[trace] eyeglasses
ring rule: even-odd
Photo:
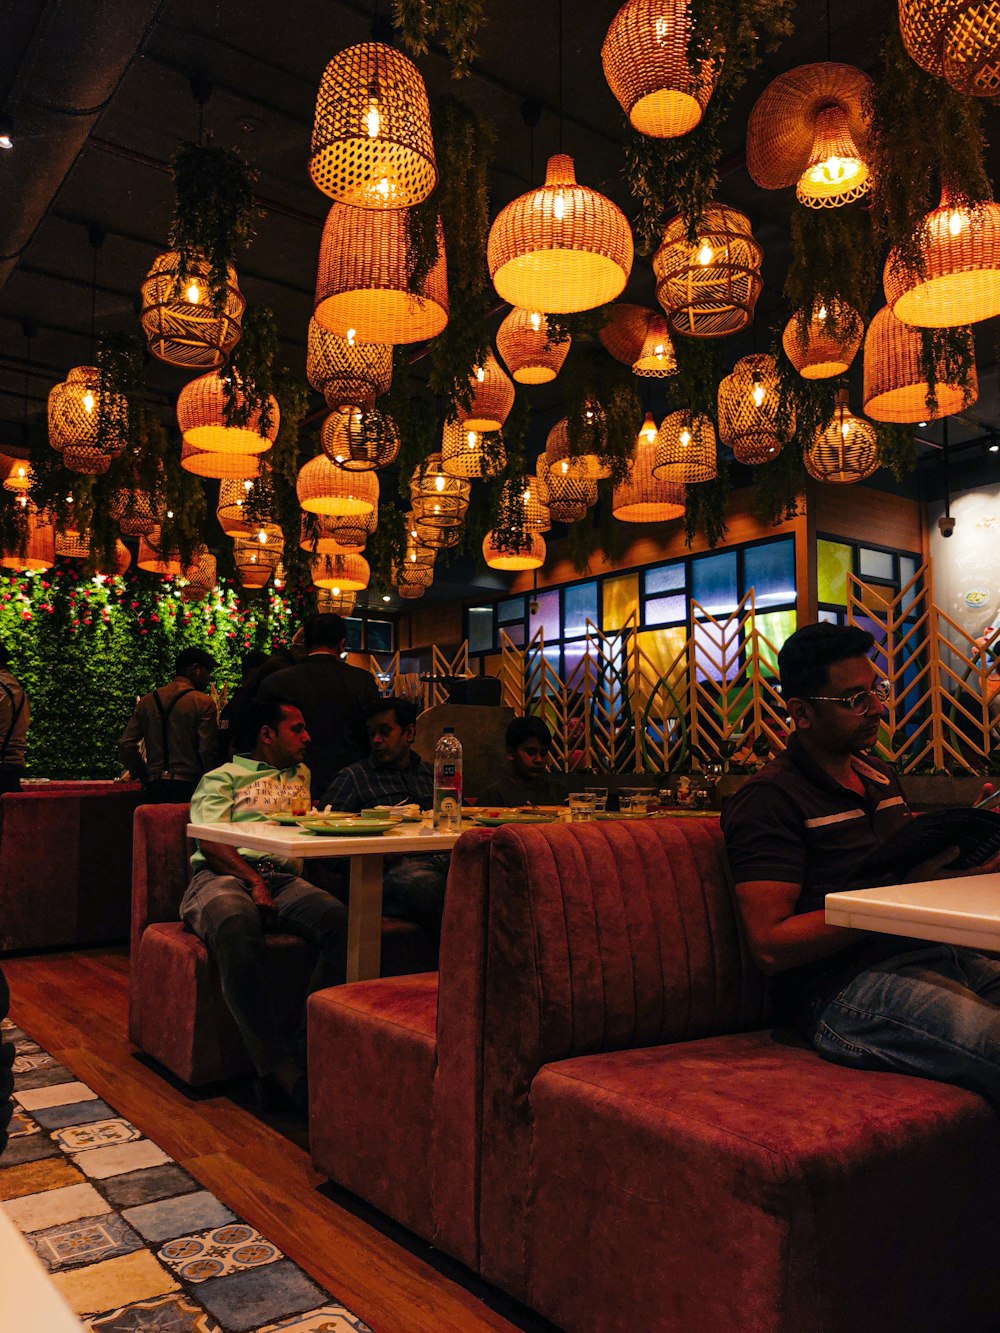
[[[889,699],[890,691],[890,682],[885,679],[878,679],[867,689],[862,689],[848,696],[808,696],[814,701],[823,701],[832,702],[848,709],[858,716],[863,716],[868,713],[871,700],[876,700],[881,703],[885,703]]]

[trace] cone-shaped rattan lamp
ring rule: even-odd
[[[222,306],[216,310],[210,298],[210,265],[202,258],[195,258],[182,280],[180,273],[180,255],[176,250],[158,255],[142,286],[141,321],[150,353],[161,361],[187,369],[209,370],[221,366],[242,335],[241,323],[246,303],[239,287],[235,269],[229,266]]]
[[[906,51],[914,61],[929,73],[943,77],[959,92],[967,96],[995,98],[1000,94],[1000,5],[979,0],[899,0],[899,24]]]
[[[662,315],[654,315],[650,321],[641,351],[632,365],[633,373],[641,377],[664,378],[677,373],[677,362],[675,350],[668,331],[666,321]]]
[[[53,386],[48,396],[48,420],[49,442],[53,449],[61,453],[66,467],[86,475],[102,475],[125,449],[128,429],[128,407],[123,395],[111,394],[107,403],[101,402],[100,371],[97,366],[79,366],[70,370],[65,381]],[[101,438],[102,406],[108,427]]]
[[[608,85],[635,129],[652,138],[671,138],[684,135],[698,125],[714,87],[716,73],[709,61],[694,70],[687,56],[692,27],[688,0],[628,0],[613,18],[602,48],[602,62]]]
[[[543,312],[513,308],[497,329],[497,348],[510,373],[518,383],[533,384],[549,383],[556,378],[566,359],[572,340],[569,336],[559,342],[551,342],[547,316]]]
[[[245,588],[260,588],[266,585],[281,559],[281,551],[276,544],[262,544],[251,538],[237,538],[234,543],[234,561],[241,585]]]
[[[663,241],[652,261],[657,280],[657,297],[667,317],[669,327],[674,333],[703,338],[727,336],[745,327],[752,321],[754,306],[762,288],[761,267],[763,252],[752,234],[749,218],[736,210],[715,203],[706,209],[694,244],[687,239],[686,222],[679,215],[666,226]]]
[[[732,373],[721,381],[718,392],[719,438],[730,447],[737,461],[749,465],[757,465],[771,461],[781,452],[782,442],[777,426],[780,391],[774,358],[768,354],[752,354],[737,361]],[[789,428],[794,431],[794,416]]]
[[[303,466],[298,475],[296,486],[298,500],[302,510],[323,515],[344,516],[363,516],[377,509],[379,497],[379,481],[374,471],[349,471],[334,465],[325,455],[321,454]]]
[[[870,423],[854,415],[849,409],[847,389],[840,392],[832,421],[817,437],[813,444],[804,451],[803,462],[807,472],[818,481],[845,484],[858,482],[873,474],[879,466],[875,428]]]
[[[518,543],[494,531],[487,534],[482,547],[483,555],[487,565],[498,570],[511,571],[519,571],[540,568],[546,560],[546,542],[538,531],[532,530],[527,533],[523,543]]]
[[[380,408],[350,407],[336,410],[327,417],[321,432],[321,445],[324,453],[335,465],[349,471],[370,471],[387,466],[395,461],[399,453],[401,442],[398,429],[392,417]]]
[[[978,381],[974,362],[971,373],[971,396],[967,401],[964,388],[940,380],[936,386],[937,409],[933,410],[927,404],[929,386],[922,365],[922,334],[919,330],[896,319],[887,306],[873,316],[865,339],[863,407],[867,416],[878,421],[913,424],[950,416],[970,405],[978,395]],[[965,334],[971,341],[973,332],[966,327]]]
[[[686,508],[686,489],[682,483],[661,479],[653,474],[656,451],[656,431],[654,426],[652,439],[646,429],[640,430],[635,453],[627,479],[613,490],[612,514],[621,521],[635,523],[648,523],[665,522],[683,516]]]
[[[617,303],[610,308],[607,321],[599,331],[598,336],[601,343],[612,356],[626,366],[632,367],[642,354],[650,324],[658,312],[650,308],[627,303]]]
[[[343,553],[315,555],[310,562],[311,578],[315,586],[332,590],[336,589],[342,592],[359,591],[367,588],[370,581],[370,568],[367,560],[359,554]]]
[[[514,403],[515,393],[514,385],[491,351],[489,351],[483,364],[475,369],[471,382],[472,395],[468,409],[456,402],[457,422],[469,429],[486,432],[501,430]]]
[[[514,200],[503,209],[491,225],[488,242],[488,268],[498,294],[512,305],[530,310],[563,313],[594,308],[619,296],[629,278],[633,256],[633,239],[627,220],[619,208],[599,192],[577,184],[572,157],[559,153],[549,159],[545,185]]]
[[[241,455],[258,455],[270,449],[277,435],[280,417],[277,399],[270,397],[270,422],[265,433],[261,427],[260,411],[253,412],[244,426],[227,425],[225,411],[225,381],[219,373],[213,372],[191,381],[183,387],[178,398],[177,416],[184,443],[206,452]],[[237,404],[243,406],[242,390],[237,386]]]
[[[228,478],[220,481],[219,496],[216,508],[216,516],[224,534],[232,538],[251,535],[253,526],[244,513],[247,502],[255,487],[255,478]]]
[[[991,201],[972,209],[954,207],[945,195],[939,207],[926,216],[921,247],[921,273],[908,270],[895,250],[890,252],[883,277],[886,300],[898,320],[921,327],[950,327],[975,323],[1000,314],[1000,206]]]
[[[16,494],[23,494],[30,490],[33,480],[33,471],[30,464],[26,459],[18,458],[10,458],[6,460],[8,469],[3,481],[3,489]]]
[[[863,321],[856,311],[845,303],[831,301],[828,305],[821,303],[814,308],[808,321],[803,325],[796,314],[787,324],[782,336],[782,344],[788,359],[803,378],[816,379],[836,377],[847,372],[860,347],[864,329]]]
[[[306,371],[308,380],[312,387],[323,394],[331,409],[346,406],[370,406],[378,395],[390,387],[392,379],[392,347],[384,344],[366,343],[340,336],[323,327],[312,317],[308,329]]]
[[[652,473],[657,479],[687,484],[696,484],[717,477],[717,452],[715,428],[707,416],[692,417],[692,413],[682,410],[671,413],[665,417],[658,432],[654,450]]]
[[[456,423],[446,423],[443,430],[441,458],[443,471],[448,475],[467,478],[482,478],[497,475],[506,466],[507,456],[502,440],[498,433],[486,434],[479,430],[470,428],[467,422],[460,425]]]

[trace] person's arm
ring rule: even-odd
[[[256,869],[239,852],[237,848],[230,845],[199,840],[199,846],[209,868],[217,874],[233,876],[247,885],[253,900],[260,907],[273,906],[273,899],[267,884]]]
[[[205,703],[199,702],[198,727],[198,754],[202,771],[206,772],[216,764],[219,747],[219,736],[218,717],[215,705],[209,697]]]
[[[859,939],[859,932],[852,928],[827,925],[822,909],[795,915],[795,907],[801,892],[801,884],[778,881],[758,880],[737,883],[735,887],[738,904],[751,954],[758,968],[768,976],[830,956]]]
[[[209,868],[218,874],[231,875],[247,885],[257,906],[271,906],[273,902],[268,886],[255,867],[242,856],[236,847],[199,839],[198,844]],[[190,818],[192,823],[199,824],[232,822],[233,802],[232,780],[224,768],[204,774],[191,801]]]
[[[145,784],[148,778],[147,768],[141,754],[139,746],[143,736],[139,708],[137,705],[119,741],[118,750],[120,761],[128,770],[131,776]]]

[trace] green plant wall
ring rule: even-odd
[[[298,622],[284,596],[269,589],[250,597],[223,583],[203,602],[183,602],[176,582],[139,573],[103,580],[83,576],[77,564],[60,562],[50,570],[33,574],[16,573],[0,578],[0,638],[10,654],[11,670],[25,687],[32,707],[27,760],[31,776],[54,778],[110,778],[120,774],[116,743],[134,708],[136,697],[172,679],[175,654],[185,647],[202,646],[212,653],[218,663],[213,682],[219,690],[239,683],[242,657],[251,649],[278,647],[289,640]]]

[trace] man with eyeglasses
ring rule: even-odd
[[[782,694],[795,730],[784,753],[743,786],[723,811],[722,827],[749,948],[761,971],[777,977],[776,992],[783,1016],[794,1019],[822,1057],[857,1068],[903,1072],[960,1084],[1000,1103],[1000,961],[972,950],[827,925],[824,913],[825,893],[856,887],[859,869],[869,854],[911,817],[895,773],[868,751],[876,742],[889,689],[870,662],[873,636],[856,626],[806,625],[788,639],[777,657]],[[941,857],[907,876],[915,880],[931,878],[943,868]],[[1000,858],[979,871],[997,870]]]

